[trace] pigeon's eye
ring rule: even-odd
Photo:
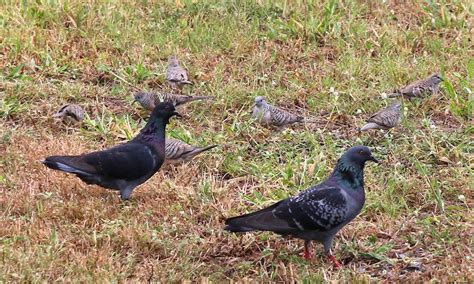
[[[360,150],[359,153],[360,155],[364,155],[365,154],[363,150]]]

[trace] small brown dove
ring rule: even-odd
[[[84,118],[85,113],[83,109],[79,105],[73,104],[64,104],[53,116],[53,118],[57,120],[63,121],[64,123],[71,124],[80,123]]]
[[[181,90],[182,89],[184,85],[193,84],[190,80],[189,82],[187,71],[179,65],[178,61],[175,55],[173,55],[169,57],[167,69],[166,74],[166,79],[174,90],[175,89],[177,88]]]
[[[420,98],[436,94],[439,92],[439,85],[444,79],[437,73],[436,73],[425,79],[416,81],[404,87],[394,91],[387,96],[391,98],[395,97],[402,96],[409,99],[414,98]]]
[[[180,95],[168,93],[141,92],[137,92],[134,97],[134,102],[139,102],[141,106],[148,110],[152,111],[157,104],[161,102],[168,102],[172,103],[176,107],[193,101],[200,100],[212,100],[215,98],[211,96],[198,96]]]
[[[388,107],[381,110],[374,114],[368,119],[366,124],[359,130],[362,131],[366,131],[370,129],[389,129],[394,127],[398,125],[400,121],[401,113],[401,102],[396,102]]]
[[[175,139],[171,138],[167,138],[165,146],[165,160],[172,164],[177,164],[184,163],[189,161],[199,154],[203,152],[211,149],[219,145],[212,145],[204,147],[198,147],[190,145],[180,140]]]
[[[300,122],[304,122],[313,123],[317,121],[308,120],[301,116],[296,115],[287,111],[272,105],[268,104],[262,96],[255,97],[255,105],[253,109],[252,116],[255,120],[259,121],[263,125],[268,126],[275,127],[280,130],[292,124]]]

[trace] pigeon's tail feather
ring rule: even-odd
[[[90,173],[68,164],[65,160],[69,158],[79,158],[75,156],[51,156],[42,161],[43,164],[52,169],[61,171],[74,174],[82,180],[88,184],[98,184],[101,180],[99,176]]]
[[[366,124],[362,127],[361,127],[359,131],[366,131],[370,129],[379,129],[381,128],[378,124],[371,122]]]
[[[72,165],[68,165],[64,160],[68,157],[60,156],[51,156],[42,161],[43,164],[52,169],[58,170],[70,173],[77,174],[85,175],[89,175],[91,174],[84,171],[74,167]]]
[[[281,201],[271,206],[256,212],[251,213],[236,217],[230,218],[225,221],[225,225],[224,230],[235,232],[267,231],[272,231],[276,233],[283,234],[287,234],[296,229],[291,227],[285,220],[280,219],[273,214],[273,210],[283,201]]]

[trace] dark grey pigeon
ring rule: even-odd
[[[88,184],[95,184],[107,188],[120,191],[121,199],[128,200],[134,188],[143,183],[150,178],[159,170],[165,159],[165,131],[166,125],[171,117],[175,115],[179,115],[171,103],[160,103],[153,111],[146,125],[134,139],[127,143],[116,146],[109,149],[76,156],[51,156],[46,158],[43,162],[47,167],[58,170],[74,174]]]
[[[323,244],[326,256],[333,262],[336,267],[342,267],[331,252],[332,242],[336,233],[360,213],[365,201],[363,170],[366,162],[371,161],[378,162],[372,155],[370,149],[364,146],[355,146],[346,151],[338,161],[333,172],[325,181],[302,192],[296,196],[280,201],[266,208],[256,212],[232,218],[226,219],[224,229],[233,232],[270,231],[286,236],[292,236],[305,240],[304,253],[305,259],[311,259],[310,242],[314,240]]]

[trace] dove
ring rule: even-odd
[[[192,146],[180,140],[175,139],[171,138],[167,138],[166,141],[165,153],[166,161],[172,164],[177,164],[184,163],[189,161],[199,154],[205,151],[209,150],[218,146],[219,145],[212,145],[204,147],[200,147]]]
[[[252,113],[252,117],[264,125],[271,126],[282,129],[292,124],[305,121],[304,117],[296,115],[272,105],[268,104],[262,96],[257,96],[255,99],[255,105]]]
[[[420,98],[438,93],[439,89],[439,85],[444,79],[437,73],[436,73],[425,79],[414,82],[400,89],[394,91],[387,96],[392,98],[395,97],[402,96],[409,99],[417,97]]]
[[[180,66],[177,59],[175,55],[173,55],[169,57],[168,64],[166,72],[166,79],[174,90],[175,89],[177,88],[181,90],[183,86],[188,84],[192,84],[192,82],[188,80],[188,75],[186,70]]]
[[[310,248],[312,240],[322,243],[326,256],[337,267],[341,267],[331,250],[333,240],[337,232],[357,216],[360,212],[365,202],[364,183],[364,168],[367,161],[379,162],[373,157],[369,148],[365,146],[354,146],[346,151],[338,161],[331,175],[324,181],[301,192],[297,195],[280,201],[264,209],[237,217],[226,219],[224,230],[235,232],[270,231],[285,236],[291,236],[304,240],[304,259],[312,259]]]
[[[68,124],[71,123],[80,123],[84,118],[85,113],[83,109],[79,105],[73,104],[64,104],[53,116],[54,119],[62,121]]]
[[[165,128],[172,116],[181,116],[175,110],[174,106],[170,103],[159,103],[152,113],[147,123],[137,136],[130,141],[102,151],[98,151],[80,155],[72,156],[50,156],[44,159],[43,164],[52,169],[74,174],[87,184],[95,184],[105,188],[119,191],[122,200],[128,200],[134,188],[148,180],[159,170],[165,159]]]
[[[368,119],[366,124],[359,130],[362,131],[366,131],[370,129],[388,129],[392,128],[396,126],[400,123],[401,111],[401,102],[395,102],[390,106],[381,110],[374,114]]]
[[[156,104],[162,102],[168,102],[172,103],[176,107],[193,101],[200,100],[212,100],[215,98],[211,96],[200,96],[180,95],[169,93],[140,92],[137,92],[134,97],[134,102],[138,102],[143,107],[148,110],[153,110]]]

